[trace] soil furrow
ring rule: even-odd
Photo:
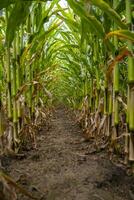
[[[133,195],[134,189],[134,182],[132,177],[128,177],[123,169],[112,164],[102,153],[96,154],[88,154],[90,147],[90,142],[85,141],[82,136],[82,131],[78,125],[74,125],[74,123],[71,116],[67,114],[65,108],[60,108],[55,111],[53,115],[49,129],[43,128],[40,132],[37,138],[38,149],[26,152],[26,157],[21,160],[12,160],[8,168],[10,175],[16,179],[16,181],[40,199],[53,200],[131,200]],[[27,200],[29,198],[19,195],[19,199]]]

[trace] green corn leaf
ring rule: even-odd
[[[73,20],[69,18],[66,18],[62,16],[59,14],[57,14],[57,17],[64,21],[70,29],[75,31],[78,32],[80,27],[79,28],[79,24]]]
[[[104,30],[102,25],[96,18],[96,17],[88,13],[86,13],[83,7],[80,3],[73,0],[68,0],[68,2],[70,6],[74,11],[74,12],[78,15],[84,20],[87,22],[89,27],[90,27],[91,31],[92,31],[97,35],[102,38],[104,37]]]
[[[50,5],[50,7],[46,10],[45,10],[41,19],[38,25],[38,31],[40,31],[44,24],[45,23],[49,21],[50,17],[54,14],[56,14],[56,11],[55,11],[50,14],[50,13],[53,9],[55,5],[55,4],[59,2],[59,0],[53,0],[53,1]],[[58,13],[58,10],[57,11]]]
[[[126,4],[124,0],[121,0],[118,5],[116,9],[115,9],[117,13],[120,13],[124,11],[125,10],[125,6]]]
[[[0,0],[0,10],[4,8],[6,8],[10,5],[18,2],[18,0]],[[53,1],[51,0],[19,0],[23,3],[35,2],[39,3],[40,2]]]
[[[15,0],[0,0],[0,10],[4,8],[6,8],[11,4],[15,2]]]
[[[18,0],[17,4],[16,2],[12,10],[7,23],[6,38],[6,43],[9,47],[10,46],[14,38],[15,32],[20,25],[24,23],[29,13],[29,8],[31,4],[31,1],[30,3],[26,3],[22,2],[19,0]]]
[[[53,35],[54,37],[54,33],[57,28],[62,24],[62,21],[59,22],[55,22],[52,26],[52,27],[49,28],[47,32],[46,30],[43,34],[42,32],[38,35],[39,34],[35,34],[35,36],[32,41],[31,45],[32,45],[30,49],[30,50],[32,54],[39,49],[41,49],[46,42],[48,40],[46,39]]]
[[[111,20],[114,20],[117,25],[123,29],[127,29],[127,26],[122,22],[120,17],[116,11],[110,7],[111,6],[104,1],[102,0],[87,0],[90,2],[94,5],[98,7],[103,11],[109,16]]]

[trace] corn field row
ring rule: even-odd
[[[1,153],[7,148],[17,152],[19,151],[20,147],[25,140],[32,141],[35,146],[36,141],[35,137],[36,133],[36,129],[42,119],[47,121],[48,116],[52,107],[59,103],[65,104],[73,109],[76,115],[77,121],[82,123],[84,133],[87,138],[104,139],[108,139],[113,152],[120,144],[120,140],[123,139],[123,146],[122,150],[126,164],[129,161],[134,161],[134,58],[133,54],[134,48],[133,44],[134,42],[134,0],[69,0],[65,1],[63,6],[60,0],[47,1],[45,0],[0,0],[0,123]]]

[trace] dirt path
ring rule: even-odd
[[[105,158],[100,154],[94,154],[90,155],[88,152],[90,148],[90,142],[85,142],[82,137],[81,130],[78,125],[74,125],[70,117],[66,113],[64,109],[57,109],[52,118],[50,128],[46,131],[45,129],[40,132],[38,138],[38,150],[33,150],[25,153],[27,154],[26,159],[18,160],[11,160],[10,166],[8,168],[12,177],[15,177],[16,180],[30,191],[36,196],[43,200],[112,200],[134,200],[134,181],[133,177],[128,177],[123,170],[119,167],[113,165],[109,160]],[[29,198],[22,196],[21,195],[19,199],[25,200]]]

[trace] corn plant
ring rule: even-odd
[[[134,161],[134,140],[133,136],[134,126],[134,88],[133,83],[134,79],[133,62],[133,44],[134,40],[133,25],[134,16],[133,11],[134,6],[132,0],[112,0],[82,0],[78,1],[72,0],[67,0],[65,8],[61,7],[61,0],[47,1],[43,0],[39,1],[24,1],[20,0],[4,1],[0,0],[0,9],[2,13],[0,20],[1,31],[0,32],[0,76],[1,80],[0,85],[1,89],[0,96],[0,135],[3,136],[4,132],[2,118],[3,110],[7,120],[10,136],[10,148],[17,151],[23,138],[25,131],[30,133],[26,138],[30,138],[35,145],[36,137],[32,132],[32,126],[36,130],[36,125],[39,118],[47,118],[42,109],[53,106],[58,103],[63,103],[72,108],[76,114],[77,121],[82,123],[85,135],[88,139],[92,137],[100,140],[106,138],[112,151],[118,151],[118,140],[123,137],[125,142],[123,149],[125,156],[125,160]],[[121,134],[121,127],[126,132]],[[122,116],[126,116],[126,120],[123,120]]]

